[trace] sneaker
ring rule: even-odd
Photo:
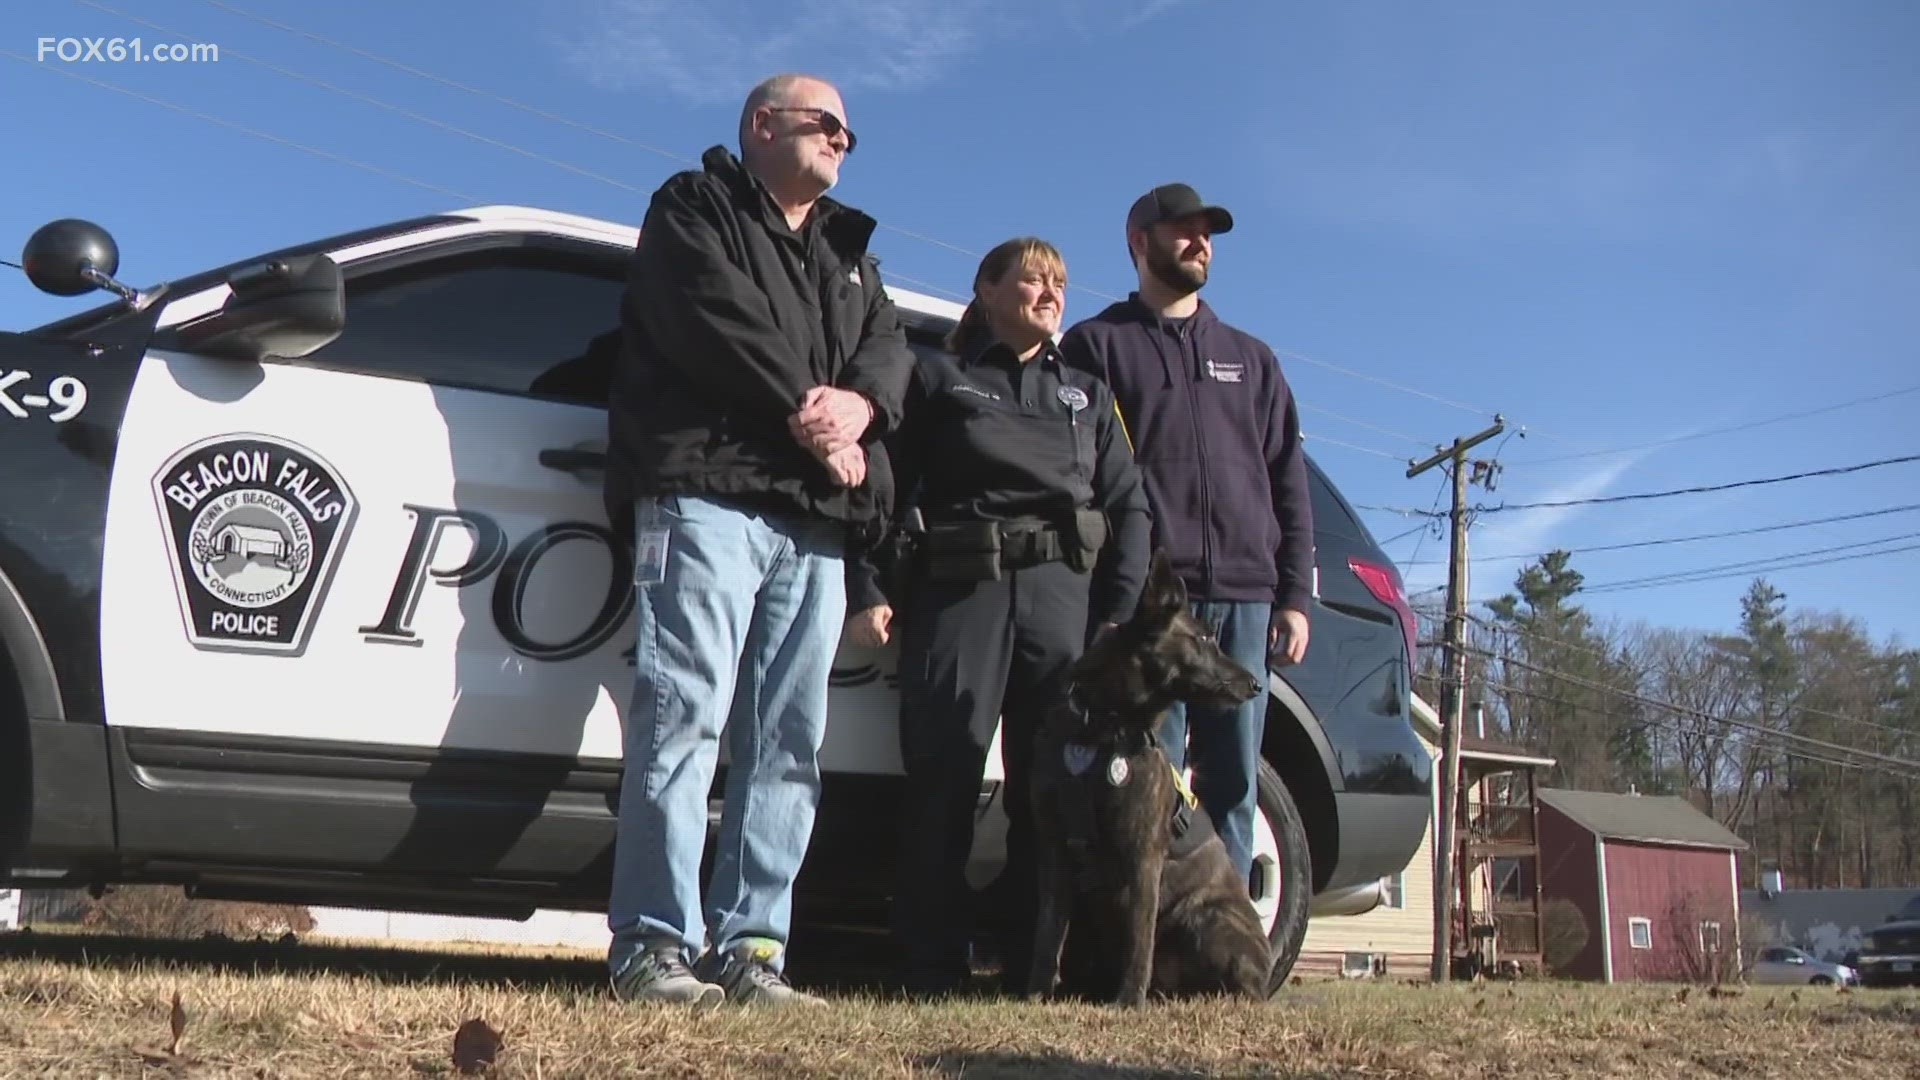
[[[824,1006],[826,1000],[794,988],[772,966],[772,960],[780,954],[781,945],[765,939],[746,939],[725,952],[709,954],[701,963],[703,976],[722,987],[728,1000],[737,1004],[782,1006],[795,1005]]]
[[[701,980],[690,971],[676,945],[662,945],[648,948],[639,953],[613,981],[614,995],[620,1000],[630,1002],[657,1001],[693,1005],[701,1010],[716,1007],[724,1000],[727,991],[719,985]]]

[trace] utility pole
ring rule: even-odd
[[[1434,862],[1434,938],[1431,977],[1435,983],[1449,982],[1452,947],[1452,922],[1457,840],[1455,833],[1461,771],[1459,765],[1461,733],[1466,720],[1466,610],[1468,595],[1467,503],[1470,480],[1475,472],[1467,458],[1467,451],[1504,431],[1504,419],[1496,414],[1494,426],[1455,442],[1422,462],[1411,464],[1405,476],[1410,479],[1448,460],[1452,463],[1451,545],[1447,593],[1447,619],[1444,637],[1441,776],[1438,849]]]

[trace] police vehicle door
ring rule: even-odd
[[[152,351],[136,377],[115,461],[102,592],[105,714],[127,745],[179,745],[244,753],[297,747],[307,760],[430,760],[453,749],[618,760],[620,714],[630,690],[631,558],[607,528],[596,458],[605,443],[604,386],[628,251],[602,239],[521,233],[470,223],[337,254],[348,279],[347,327],[340,338],[306,358],[248,363]],[[142,825],[121,803],[123,840],[137,841]],[[185,316],[219,301],[185,300]]]

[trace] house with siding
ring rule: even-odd
[[[1433,907],[1435,830],[1432,818],[1417,852],[1402,871],[1382,880],[1378,905],[1361,914],[1312,917],[1293,973],[1303,978],[1360,977],[1428,978],[1433,944]],[[1430,758],[1439,757],[1439,735],[1437,727],[1416,722],[1415,727]],[[1435,790],[1430,815],[1437,810],[1439,793]]]
[[[1580,912],[1587,940],[1559,974],[1604,982],[1661,981],[1707,981],[1739,971],[1741,899],[1735,859],[1748,843],[1681,798],[1541,788],[1540,836],[1543,895],[1550,901],[1564,899]]]
[[[1554,759],[1488,739],[1477,731],[1461,737],[1462,803],[1456,822],[1455,954],[1477,953],[1491,962],[1503,953],[1538,956],[1538,898],[1516,890],[1515,880],[1538,881],[1538,873],[1516,874],[1516,868],[1531,867],[1534,850],[1534,810],[1523,793],[1532,790],[1531,770],[1553,765]],[[1295,972],[1302,976],[1427,978],[1431,976],[1440,802],[1440,770],[1435,768],[1428,830],[1405,869],[1381,881],[1378,905],[1359,915],[1325,915],[1311,919]],[[1442,743],[1440,720],[1432,706],[1417,696],[1413,700],[1414,728],[1431,760],[1439,763]]]

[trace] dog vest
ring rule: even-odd
[[[1099,873],[1094,857],[1099,834],[1095,801],[1101,786],[1124,787],[1132,780],[1129,752],[1123,744],[1104,749],[1081,743],[1065,743],[1062,763],[1070,779],[1062,788],[1061,810],[1065,847],[1073,870],[1084,886],[1093,884]],[[1168,859],[1185,857],[1215,835],[1210,817],[1202,808],[1180,772],[1167,762],[1178,797],[1168,825],[1171,841],[1168,851]],[[1159,749],[1158,737],[1149,732],[1141,749]]]

